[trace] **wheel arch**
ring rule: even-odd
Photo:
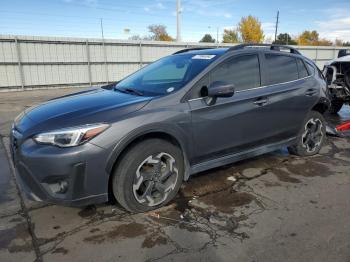
[[[312,108],[311,110],[314,111],[316,111],[322,114],[323,115],[328,109],[329,111],[330,106],[330,102],[329,100],[325,98],[321,98]]]
[[[146,139],[154,138],[158,138],[170,142],[175,145],[179,147],[183,154],[185,169],[184,180],[188,180],[190,172],[190,164],[188,158],[189,152],[189,148],[188,143],[184,142],[186,141],[184,136],[174,130],[174,128],[164,127],[154,128],[154,125],[152,129],[145,129],[134,132],[123,139],[116,145],[107,162],[106,170],[109,175],[109,190],[111,187],[111,179],[114,171],[122,155],[133,146],[138,143]]]

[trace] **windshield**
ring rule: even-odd
[[[132,93],[137,95],[156,96],[169,94],[181,88],[194,78],[197,75],[212,62],[216,59],[216,55],[201,55],[187,54],[185,55],[178,55],[165,57],[147,66],[121,81],[116,85],[115,89],[122,92]]]

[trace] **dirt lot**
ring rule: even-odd
[[[107,204],[79,209],[31,202],[24,198],[16,185],[13,168],[7,158],[8,136],[13,118],[24,108],[53,97],[75,91],[74,89],[35,91],[0,94],[0,261],[184,261],[318,261],[350,261],[350,139],[342,138],[329,138],[320,155],[304,159],[289,155],[285,149],[280,151],[199,174],[192,177],[182,188],[177,198],[168,206],[153,213],[130,215],[116,205]],[[345,107],[338,117],[334,117],[329,120],[334,123],[350,118],[350,109]]]

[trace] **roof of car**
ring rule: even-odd
[[[177,54],[184,54],[201,55],[221,55],[225,53],[228,49],[229,48],[204,48],[206,49],[202,49],[196,50],[197,49],[191,50],[190,49],[186,52],[182,52]]]
[[[174,53],[174,55],[182,54],[203,55],[217,55],[219,56],[231,51],[235,51],[242,50],[246,48],[252,48],[259,49],[264,50],[262,49],[278,52],[289,50],[289,54],[290,53],[298,55],[302,55],[301,54],[298,50],[293,47],[284,45],[268,44],[238,44],[240,45],[236,45],[229,48],[225,48],[205,47],[197,47],[180,50]]]

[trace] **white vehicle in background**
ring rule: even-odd
[[[326,63],[324,68],[323,73],[327,81],[329,91],[331,98],[331,106],[329,112],[335,114],[339,112],[344,104],[350,104],[350,50],[343,49],[345,50],[339,50],[338,56],[339,57]]]

